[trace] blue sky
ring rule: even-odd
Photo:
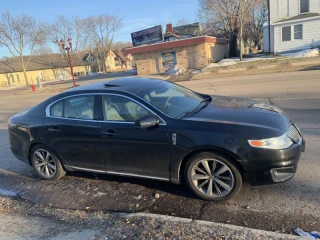
[[[9,1],[1,1],[1,10],[9,10],[12,14],[26,13],[35,17],[39,20],[46,21],[53,21],[57,15],[63,14],[67,16],[74,16],[85,17],[91,15],[96,15],[108,13],[117,15],[123,18],[123,29],[118,32],[115,37],[115,41],[131,41],[130,33],[139,30],[157,25],[161,25],[165,28],[166,23],[171,22],[175,25],[178,20],[183,18],[187,20],[191,23],[196,21],[196,13],[198,6],[198,0],[112,0],[69,0],[65,1],[57,0],[13,0]],[[0,58],[4,56],[11,56],[6,48],[0,48]]]

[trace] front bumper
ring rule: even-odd
[[[286,181],[290,179],[295,175],[301,154],[305,149],[305,141],[301,136],[299,143],[293,145],[286,149],[280,150],[263,149],[253,148],[250,153],[250,158],[247,162],[245,168],[247,173],[249,182],[251,186],[255,186],[271,184],[278,183]]]

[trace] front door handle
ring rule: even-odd
[[[48,131],[52,132],[57,134],[58,133],[61,131],[59,128],[55,127],[50,127],[52,128],[48,128]]]
[[[112,130],[108,130],[107,132],[102,132],[103,137],[104,136],[113,137],[117,134]]]

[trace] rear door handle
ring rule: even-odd
[[[113,137],[117,134],[112,130],[108,130],[107,132],[102,132],[103,137],[104,136]]]
[[[52,128],[48,128],[48,131],[52,132],[57,134],[58,133],[61,131],[59,128],[55,127],[50,127]]]

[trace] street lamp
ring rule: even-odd
[[[72,39],[70,38],[68,38],[69,47],[66,47],[65,49],[65,42],[62,38],[60,41],[60,42],[62,49],[67,51],[68,59],[70,68],[73,81],[74,87],[78,86],[76,85],[76,81],[74,77],[73,69],[71,60],[70,55],[70,51],[72,48]]]

